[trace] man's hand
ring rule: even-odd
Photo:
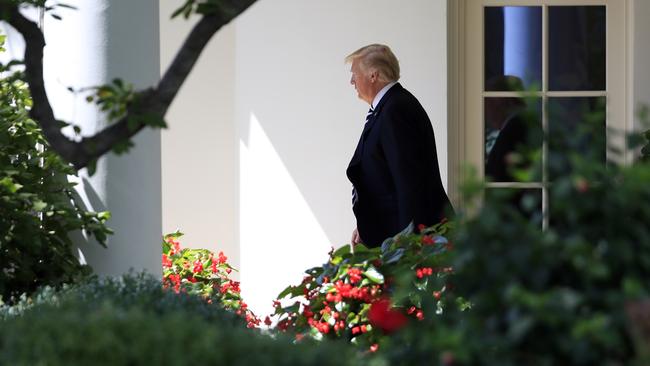
[[[351,243],[352,245],[356,245],[362,243],[362,240],[360,236],[357,228],[355,228],[352,233]]]

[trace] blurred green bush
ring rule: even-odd
[[[91,280],[82,284],[67,287],[61,291],[43,290],[35,297],[11,308],[7,306],[0,308],[0,365],[191,365],[202,364],[225,365],[357,365],[357,355],[344,346],[333,342],[316,346],[309,342],[294,345],[291,340],[281,336],[271,337],[256,330],[247,329],[239,317],[205,301],[202,297],[163,289],[160,281],[145,275],[127,275],[118,279]]]

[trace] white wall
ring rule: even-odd
[[[259,0],[214,39],[192,75],[193,83],[185,88],[168,117],[170,129],[163,133],[163,225],[166,232],[178,226],[188,233],[187,244],[224,250],[228,256],[237,257],[230,250],[238,247],[243,296],[258,313],[270,312],[271,300],[283,287],[300,281],[302,270],[326,261],[328,248],[346,243],[355,224],[349,201],[351,186],[344,173],[360,135],[368,106],[358,99],[349,81],[349,66],[343,64],[344,56],[369,42],[390,44],[401,63],[403,85],[418,97],[433,121],[443,179],[447,181],[446,4],[443,0],[413,0],[401,5],[389,0]],[[171,9],[161,4],[162,29],[161,34],[163,66],[178,42],[182,26],[164,20]]]
[[[236,184],[237,170],[236,141],[234,120],[235,46],[234,26],[231,24],[220,30],[211,40],[171,106],[166,117],[169,129],[162,131],[162,178],[163,232],[168,233],[179,229],[186,234],[181,240],[182,246],[224,251],[232,265],[239,268],[239,250],[237,245]],[[178,1],[160,1],[160,12],[161,72],[165,71],[191,28],[198,18],[194,17],[188,20],[181,17],[171,20],[170,15],[182,3]]]

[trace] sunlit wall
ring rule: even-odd
[[[446,10],[446,0],[411,0],[407,5],[388,0],[258,0],[250,9],[217,35],[201,58],[188,86],[183,88],[169,115],[170,130],[163,132],[163,227],[167,231],[179,228],[187,233],[187,245],[224,251],[241,271],[240,276],[243,296],[257,314],[270,312],[272,299],[284,286],[301,281],[301,272],[310,266],[324,262],[331,246],[337,247],[348,243],[354,224],[350,201],[351,186],[344,173],[360,135],[368,106],[358,99],[350,81],[349,66],[343,63],[345,56],[360,47],[372,43],[384,43],[391,46],[401,62],[403,85],[417,96],[429,114],[434,125],[443,180],[447,181]],[[182,19],[170,23],[165,14],[171,14],[173,6],[161,3],[162,69],[166,66],[176,45],[180,44],[186,25]]]

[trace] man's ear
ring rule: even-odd
[[[373,69],[370,74],[370,78],[372,82],[376,82],[377,81],[379,77],[378,72],[376,69]]]

